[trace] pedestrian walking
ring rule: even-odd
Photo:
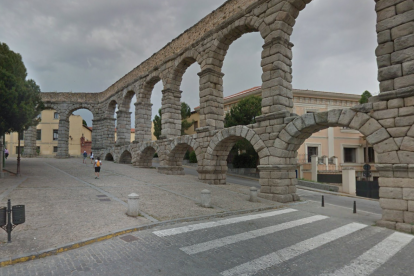
[[[96,161],[95,159],[94,167],[95,169],[95,175],[96,175],[95,179],[99,179],[100,170],[102,165],[102,161],[101,163],[99,156]]]
[[[5,153],[5,159],[7,159],[9,155],[9,152],[7,148],[6,147],[4,151]]]
[[[93,152],[90,153],[91,164],[93,164],[94,159]]]
[[[87,157],[87,153],[85,150],[83,153],[83,164],[84,162],[86,165],[86,161],[85,161]]]

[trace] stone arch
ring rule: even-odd
[[[124,150],[120,156],[119,161],[120,164],[131,164],[132,162],[132,155],[130,151],[126,150]]]
[[[106,116],[109,118],[113,118],[115,113],[116,107],[117,105],[119,109],[119,106],[118,101],[114,98],[110,100],[107,106],[106,111]]]
[[[166,152],[160,156],[160,165],[158,168],[158,172],[163,174],[184,175],[184,170],[182,166],[182,162],[185,154],[187,150],[192,148],[196,154],[198,164],[201,164],[203,157],[201,148],[198,142],[189,135],[175,138],[167,147]]]
[[[136,94],[136,92],[130,89],[126,90],[122,93],[122,102],[119,108],[123,110],[124,111],[129,111],[132,99]]]
[[[146,142],[141,144],[138,150],[137,157],[135,160],[134,165],[134,166],[146,168],[151,168],[152,166],[152,160],[154,155],[158,150],[158,144],[155,142]]]
[[[188,51],[186,51],[186,52],[175,59],[174,66],[168,76],[169,76],[166,85],[166,89],[180,90],[181,82],[182,84],[182,78],[187,69],[195,63],[197,63],[201,69],[202,57],[196,50],[192,49]]]
[[[106,161],[114,161],[114,155],[113,157],[112,153],[106,153],[104,159]]]
[[[250,142],[259,156],[261,165],[268,165],[270,152],[258,134],[253,130],[245,126],[237,126],[224,129],[216,133],[210,141],[201,166],[199,165],[198,171],[199,173],[199,179],[204,182],[211,184],[226,184],[226,174],[228,169],[227,164],[227,157],[231,149],[238,140],[245,139]]]

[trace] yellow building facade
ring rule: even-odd
[[[39,156],[51,157],[56,156],[58,144],[58,133],[59,117],[55,110],[45,110],[41,112],[41,121],[37,126],[36,145]],[[90,128],[84,126],[82,117],[77,115],[71,115],[69,118],[70,127],[69,128],[69,154],[72,156],[77,156],[81,155],[81,150],[82,146],[81,141],[81,137],[85,137],[85,141],[92,141],[92,132]],[[6,142],[5,147],[8,149],[11,156],[17,155],[18,139],[18,133],[14,132],[15,133],[6,134],[5,139]],[[24,137],[21,137],[20,144],[22,148],[21,150],[24,150]]]

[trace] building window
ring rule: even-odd
[[[54,119],[59,119],[59,114],[56,112],[54,112]]]
[[[374,147],[368,147],[368,155],[367,157],[366,148],[363,150],[365,150],[364,155],[364,159],[365,163],[375,163],[375,152],[373,148]],[[367,159],[368,156],[368,161]]]
[[[36,140],[39,140],[37,141],[41,140],[41,129],[37,129]]]
[[[20,139],[21,141],[24,140],[24,132],[23,130],[20,134]]]
[[[356,148],[344,148],[344,163],[356,163]]]
[[[53,152],[56,153],[58,152],[58,147],[56,146],[53,147]]]
[[[53,138],[54,142],[56,140],[58,140],[58,130],[54,129],[56,130],[53,130]]]
[[[198,121],[194,121],[194,132],[198,127]]]
[[[308,163],[311,163],[311,157],[315,155],[318,156],[318,147],[308,147],[307,150],[308,159]]]

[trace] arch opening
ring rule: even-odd
[[[114,158],[112,154],[111,153],[107,153],[105,157],[105,161],[114,161]]]
[[[139,154],[135,166],[141,167],[144,168],[150,168],[154,166],[152,164],[154,156],[156,152],[156,149],[151,146],[148,146]]]
[[[119,161],[120,164],[131,164],[132,162],[132,155],[129,151],[125,150],[121,155]]]

